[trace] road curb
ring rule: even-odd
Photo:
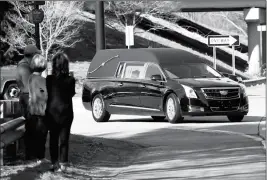
[[[262,139],[262,143],[265,149],[266,149],[266,117],[262,117],[262,119],[261,119],[259,124],[258,127],[258,136]]]
[[[204,132],[211,133],[224,134],[233,135],[237,135],[247,138],[254,140],[254,141],[261,142],[261,145],[262,143],[264,149],[266,149],[265,139],[264,141],[263,139],[259,134],[259,133],[254,135],[250,134],[250,135],[248,134],[236,132],[223,130],[212,130],[203,128],[199,129],[183,128],[176,128],[176,129],[192,131],[199,132]]]

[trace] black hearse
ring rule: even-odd
[[[224,76],[209,65],[207,65],[203,59],[195,55],[183,50],[167,48],[157,48],[153,49],[115,49],[101,50],[97,52],[90,65],[86,79],[84,83],[82,97],[83,104],[85,108],[92,111],[93,117],[97,122],[105,122],[109,120],[111,114],[146,115],[150,116],[155,120],[162,120],[167,118],[170,123],[177,123],[182,121],[184,116],[188,115],[193,116],[227,116],[230,121],[235,122],[240,122],[248,112],[248,98],[243,84],[232,80]]]

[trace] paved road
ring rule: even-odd
[[[132,165],[119,169],[117,175],[112,179],[206,179],[225,179],[260,180],[265,178],[265,151],[260,141],[236,133],[243,133],[255,135],[258,129],[258,125],[264,114],[265,116],[265,97],[250,97],[250,113],[242,123],[231,123],[224,117],[196,117],[186,118],[185,123],[173,125],[166,122],[155,122],[149,117],[112,115],[111,120],[107,123],[95,123],[90,113],[83,108],[80,98],[74,98],[75,118],[72,128],[72,133],[90,136],[116,139],[134,143],[144,146],[143,151],[136,157],[135,161]],[[260,104],[259,108],[254,108]]]
[[[140,116],[111,115],[111,120],[107,123],[96,123],[93,119],[90,111],[86,111],[83,106],[80,97],[74,97],[74,106],[75,110],[74,117],[75,119],[72,128],[72,133],[78,133],[90,135],[100,135],[104,136],[106,133],[110,137],[116,138],[125,137],[133,135],[136,133],[140,133],[145,132],[149,130],[154,130],[159,128],[172,127],[177,127],[191,129],[204,129],[221,130],[225,131],[226,130],[249,134],[254,134],[257,130],[259,122],[264,118],[261,117],[265,116],[265,97],[249,97],[250,106],[249,113],[241,123],[233,123],[229,122],[227,118],[222,116],[222,117],[215,116],[209,117],[186,117],[184,123],[172,125],[167,122],[154,122],[150,117]]]

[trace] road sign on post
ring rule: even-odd
[[[227,35],[229,36],[221,35],[212,35],[208,36],[208,46],[212,47],[215,46],[238,46],[240,45],[239,36],[233,36]]]
[[[44,11],[43,10],[38,8],[39,9],[36,8],[32,10],[31,15],[33,17],[31,17],[34,24],[38,24],[42,22],[44,18]]]
[[[214,61],[213,66],[215,70],[216,68],[216,47],[221,46],[232,46],[232,62],[233,74],[235,74],[235,52],[234,54],[235,48],[233,47],[240,45],[239,36],[235,35],[234,36],[228,35],[229,36],[223,35],[212,35],[208,36],[208,46],[213,47],[213,55]]]
[[[131,48],[129,47],[134,45],[134,27],[132,26],[126,26],[125,34],[126,46],[128,46],[128,49]]]

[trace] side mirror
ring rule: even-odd
[[[161,75],[152,75],[151,78],[152,81],[161,81],[162,79]]]
[[[239,83],[243,83],[243,81],[242,77],[237,76],[237,79]]]
[[[231,74],[226,73],[222,73],[223,76],[226,77],[230,78]]]
[[[237,82],[242,83],[243,83],[243,81],[241,77],[234,75],[226,73],[222,73],[224,76],[229,78]]]

